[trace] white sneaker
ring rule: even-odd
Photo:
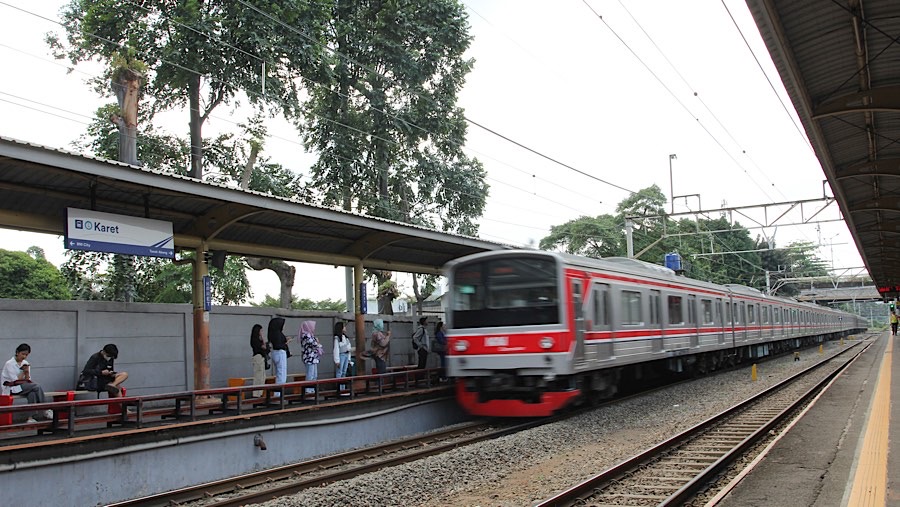
[[[52,420],[53,418],[53,410],[49,409],[44,411],[44,418],[48,420]]]
[[[27,424],[30,424],[37,423],[37,420],[33,417],[29,417],[26,421]]]

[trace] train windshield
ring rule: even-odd
[[[559,322],[558,270],[555,259],[525,256],[516,258],[505,257],[471,262],[459,265],[455,268],[453,276],[453,327],[457,329],[467,328],[554,324]]]

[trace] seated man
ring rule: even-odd
[[[26,359],[32,350],[28,344],[23,343],[17,347],[15,355],[6,362],[0,375],[0,394],[7,395],[15,395],[27,397],[28,403],[46,403],[44,392],[41,386],[31,380],[30,365]],[[45,418],[53,419],[53,411],[48,409],[44,413]],[[31,423],[37,422],[35,418],[36,414],[32,414],[26,422]]]
[[[106,344],[102,350],[92,355],[87,362],[83,370],[81,379],[88,390],[94,390],[98,392],[108,391],[110,397],[118,397],[122,396],[120,386],[128,377],[127,372],[116,372],[114,369],[114,361],[118,355],[118,350],[116,345],[112,344]]]

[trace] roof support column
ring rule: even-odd
[[[360,291],[356,296],[354,305],[356,345],[356,362],[358,375],[366,375],[367,371],[364,357],[362,355],[366,348],[365,319],[365,313],[362,308],[363,296],[361,292],[365,290],[363,286],[364,267],[361,261],[353,267],[353,283],[355,290]]]
[[[208,269],[205,260],[206,243],[202,242],[200,247],[196,249],[196,255],[193,261],[193,288],[192,292],[193,314],[194,362],[194,390],[210,389],[210,353],[209,330],[209,313],[206,309],[205,302],[205,286],[204,281],[208,274]]]

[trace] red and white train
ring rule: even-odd
[[[867,328],[866,321],[857,315],[768,295],[741,285],[718,285],[679,276],[669,268],[632,259],[618,258],[594,259],[565,254],[527,250],[510,250],[480,253],[456,259],[445,266],[450,286],[447,316],[449,351],[447,365],[450,375],[457,378],[457,401],[473,415],[533,417],[549,415],[575,401],[611,397],[625,383],[668,372],[702,373],[737,363],[859,332]]]

